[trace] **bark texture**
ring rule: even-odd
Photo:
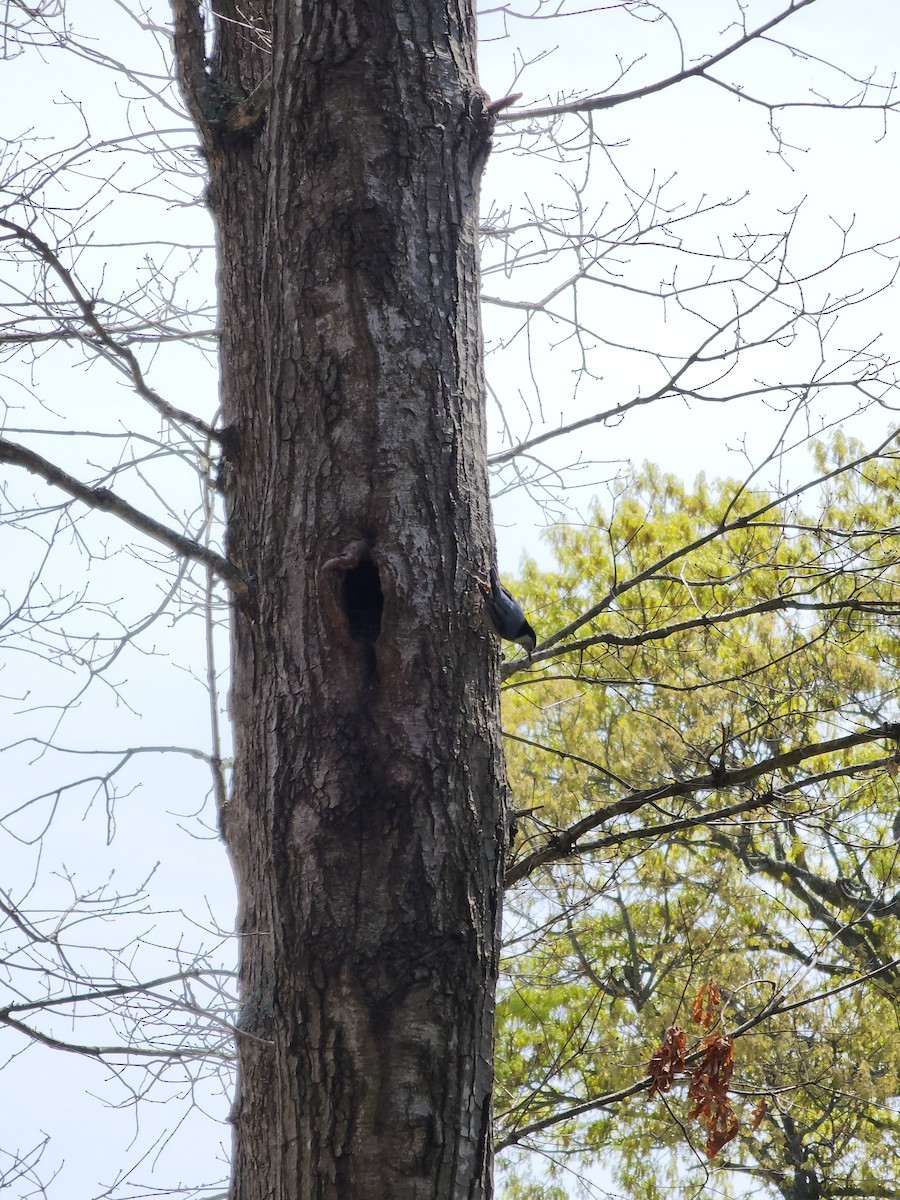
[[[471,579],[491,558],[478,306],[477,187],[490,133],[476,79],[474,14],[469,4],[431,0],[276,0],[263,4],[216,3],[214,50],[206,62],[195,0],[173,0],[180,81],[203,137],[219,243],[228,556],[250,581],[250,598],[235,608],[232,709],[236,738],[234,789],[222,825],[238,878],[242,953],[238,1091],[234,1108],[234,1200],[473,1198],[490,1196],[490,1093],[501,870],[505,836],[495,650],[481,628],[480,601]]]

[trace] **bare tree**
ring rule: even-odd
[[[145,891],[64,878],[65,896],[30,903],[35,857],[2,894],[12,999],[0,1016],[13,1037],[111,1064],[132,1102],[174,1081],[187,1099],[227,1093],[235,1054],[233,1197],[491,1195],[494,1002],[504,884],[528,952],[560,921],[579,972],[595,971],[571,913],[606,904],[634,928],[630,904],[593,865],[616,848],[686,844],[695,832],[772,881],[784,878],[855,964],[834,960],[843,982],[893,978],[892,939],[859,927],[874,897],[815,894],[823,872],[747,831],[756,819],[789,821],[789,793],[891,767],[897,730],[893,698],[723,728],[653,710],[668,759],[579,748],[543,730],[565,687],[631,691],[649,711],[657,688],[683,686],[622,665],[689,637],[764,618],[839,626],[894,619],[892,563],[876,559],[891,522],[834,524],[799,511],[845,479],[864,479],[894,458],[894,429],[797,477],[802,451],[839,418],[893,410],[895,353],[853,322],[858,309],[893,283],[897,250],[888,240],[859,241],[850,223],[811,261],[799,206],[762,232],[735,223],[736,202],[676,198],[672,179],[630,180],[609,121],[625,104],[696,87],[761,119],[779,162],[799,153],[784,125],[792,111],[850,109],[885,128],[895,109],[892,85],[804,49],[804,0],[756,15],[735,4],[726,28],[694,30],[689,15],[634,2],[581,12],[579,29],[635,19],[678,48],[673,70],[622,60],[592,93],[539,98],[541,53],[521,50],[507,88],[492,101],[478,85],[472,6],[383,3],[371,5],[173,0],[172,11],[116,9],[122,51],[80,30],[78,6],[10,7],[5,44],[11,68],[57,53],[125,97],[128,133],[72,104],[58,114],[72,136],[50,152],[24,139],[8,148],[0,229],[8,267],[2,345],[16,368],[0,442],[7,526],[17,557],[2,626],[7,645],[41,676],[37,711],[27,670],[10,674],[9,705],[33,724],[7,738],[8,761],[30,771],[3,824],[22,849],[71,837],[73,805],[81,802],[111,839],[145,762],[192,766],[187,794],[209,793],[209,813],[187,797],[167,822],[223,835],[238,882],[238,1015],[219,918],[156,917],[150,956]],[[572,515],[572,480],[611,481],[615,511],[628,509],[631,482],[591,437],[640,414],[754,402],[782,415],[745,443],[745,475],[680,543],[648,547],[609,514],[610,576],[577,578],[541,612],[538,654],[502,663],[482,625],[478,578],[496,556],[487,481],[492,466],[498,492]],[[535,779],[577,760],[604,784],[584,791],[581,806],[512,819],[519,838],[512,859],[498,700],[501,678],[535,704],[516,736],[543,754]],[[649,1086],[639,1068],[618,1088],[562,1084],[572,1046],[543,1065],[544,1084],[504,1109],[501,1146],[518,1146]],[[179,656],[207,696],[208,740],[118,738],[120,717],[157,678],[176,729],[182,700],[168,656]],[[479,182],[492,145],[553,173],[539,201],[489,200],[479,274]],[[142,275],[129,278],[124,253],[151,198],[185,209],[172,245],[144,243]],[[757,52],[816,64],[816,93],[778,95],[753,72]],[[565,5],[502,6],[482,14],[488,39],[571,19]],[[491,385],[504,442],[488,457],[478,288],[483,274],[490,325]],[[597,977],[597,994],[650,1000],[632,938],[632,975]],[[220,399],[182,385],[190,355],[218,358]],[[782,990],[742,1009],[739,1034],[794,1011]],[[86,919],[122,927],[102,952],[73,953]],[[214,219],[219,305],[213,313],[201,193]],[[783,549],[798,525],[820,541],[802,560]],[[780,531],[764,560],[740,541],[768,526]],[[56,765],[90,749],[89,767],[59,783]],[[222,709],[227,620],[231,621],[230,722]],[[707,553],[723,555],[740,587],[708,574]],[[107,737],[79,709],[97,694]],[[29,1179],[37,1151],[26,1147],[13,1170]],[[71,390],[47,373],[51,359],[68,365]],[[137,1186],[126,1169],[108,1182],[113,1195]],[[818,977],[803,1006],[835,985]],[[559,378],[576,403],[560,415]]]

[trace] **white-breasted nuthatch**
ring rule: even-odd
[[[492,564],[487,580],[477,576],[475,578],[483,595],[485,624],[497,637],[520,644],[529,654],[535,649],[537,640],[535,632],[528,622],[520,604],[500,582],[497,569]]]

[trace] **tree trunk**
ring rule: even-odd
[[[219,246],[227,552],[250,582],[250,598],[234,611],[232,712],[236,739],[233,795],[221,822],[239,883],[242,1002],[234,1124],[234,1200],[489,1197],[493,1018],[505,821],[495,651],[483,631],[473,572],[484,572],[491,555],[478,297],[477,192],[490,128],[476,80],[474,11],[451,0],[273,0],[272,5],[217,3],[215,53],[204,62],[195,0],[174,0],[180,81],[204,139]]]

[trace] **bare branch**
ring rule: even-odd
[[[581,850],[580,840],[587,833],[615,817],[633,812],[648,804],[674,797],[683,797],[706,791],[719,791],[746,784],[763,776],[777,773],[820,755],[832,754],[877,740],[900,742],[900,723],[886,723],[880,726],[825,741],[805,744],[746,766],[732,768],[722,767],[710,773],[685,780],[675,780],[657,787],[639,790],[597,810],[588,816],[553,835],[541,850],[532,852],[514,864],[506,874],[505,882],[508,887],[523,879],[540,866],[564,859]],[[766,802],[776,802],[776,793],[767,793]]]
[[[238,569],[225,558],[214,551],[163,525],[105,488],[92,487],[81,482],[31,450],[0,437],[0,461],[22,467],[95,510],[110,512],[135,528],[180,554],[207,567],[220,577],[237,597],[245,597],[248,593],[247,582]]]
[[[31,247],[42,261],[57,275],[73,299],[93,338],[81,338],[121,368],[132,381],[135,391],[165,418],[173,423],[186,425],[209,440],[218,441],[220,435],[208,424],[194,415],[167,402],[148,385],[136,356],[128,346],[115,340],[96,317],[92,303],[80,289],[71,273],[48,244],[31,230],[5,218],[0,218],[0,228],[6,229],[17,239]]]
[[[658,93],[692,78],[707,78],[709,70],[744,47],[759,39],[798,11],[811,5],[816,0],[792,0],[788,6],[768,21],[751,31],[744,34],[722,50],[692,67],[686,68],[664,79],[629,92],[610,96],[593,96],[563,104],[518,110],[504,114],[498,119],[508,123],[529,121],[575,113],[585,113],[611,108]],[[883,110],[888,106],[881,104],[858,104],[853,107]],[[804,106],[827,107],[836,107],[824,101]],[[748,98],[745,93],[739,92],[742,98]],[[722,86],[721,81],[709,79]]]
[[[683,545],[628,579],[614,585],[603,598],[562,629],[546,638],[538,651],[529,658],[526,665],[517,659],[504,665],[501,674],[505,678],[533,662],[550,656],[547,651],[608,609],[616,598],[651,578],[665,568],[726,533],[751,526],[767,513],[819,486],[876,459],[900,438],[900,429],[890,432],[874,449],[834,468],[818,477],[792,489],[751,511],[729,521],[722,521],[688,544]],[[698,624],[707,623],[701,619]]]

